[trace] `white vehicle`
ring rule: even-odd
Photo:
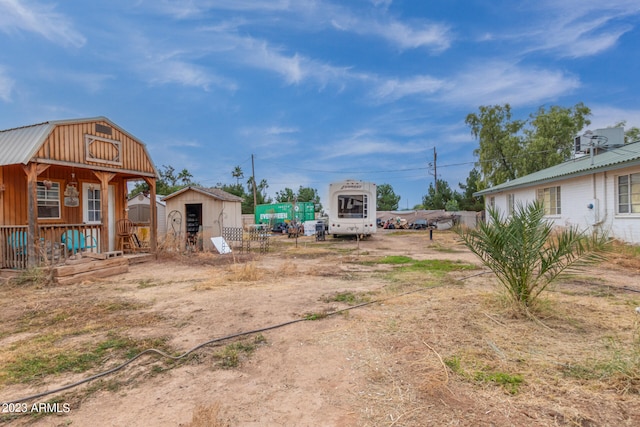
[[[377,188],[375,183],[356,180],[346,180],[339,182],[331,183],[329,187],[329,224],[328,233],[335,236],[340,235],[355,235],[368,236],[374,234],[377,228],[376,221]]]

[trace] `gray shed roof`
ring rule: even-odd
[[[207,188],[195,186],[188,186],[177,191],[171,194],[164,197],[163,200],[165,201],[175,197],[187,191],[192,190],[205,195],[211,197],[224,201],[238,202],[242,202],[244,200],[243,198],[229,193],[223,190],[216,188]]]
[[[55,125],[51,121],[39,124],[0,131],[0,151],[2,154],[0,157],[0,166],[15,164],[27,164],[35,154],[48,136]]]
[[[640,141],[638,141],[594,155],[592,160],[590,154],[533,173],[474,193],[477,196],[501,192],[507,190],[528,187],[565,179],[601,172],[618,169],[625,167],[640,165]]]

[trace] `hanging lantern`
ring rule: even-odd
[[[75,180],[75,173],[72,173],[71,181],[67,185],[65,189],[64,196],[65,194],[64,201],[64,205],[68,207],[75,207],[79,206],[79,193],[77,187],[77,183]]]

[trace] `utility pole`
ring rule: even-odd
[[[437,172],[437,154],[435,145],[433,149],[434,153],[434,179],[435,189],[435,193],[438,194]]]
[[[252,153],[251,157],[252,165],[252,178],[253,186],[252,184],[253,189],[254,209],[254,213],[257,206],[257,189],[255,177],[254,160],[254,156]]]
[[[438,194],[437,170],[437,154],[435,146],[433,149],[433,162],[429,162],[428,164],[429,170],[432,166],[433,168],[434,184],[435,194]]]

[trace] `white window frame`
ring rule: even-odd
[[[47,189],[44,184],[44,180],[42,181],[37,181],[37,203],[38,219],[48,220],[57,219],[61,219],[62,211],[62,205],[60,197],[61,191],[61,187],[60,182],[54,181],[51,182],[51,189]],[[56,207],[57,205],[58,216],[40,216],[40,206],[47,207]]]
[[[101,188],[99,184],[89,183],[82,183],[83,220],[85,224],[101,224],[102,221],[101,216]],[[95,202],[98,201],[98,209],[95,208]],[[97,219],[94,218],[97,211]]]
[[[339,194],[337,201],[337,217],[343,219],[364,219],[368,218],[368,198],[366,194]],[[353,209],[359,207],[361,208],[352,213]]]
[[[545,216],[560,216],[562,212],[561,195],[561,186],[552,186],[550,187],[539,188],[537,191],[537,200],[542,202]]]
[[[633,173],[629,174],[616,176],[616,213],[622,215],[640,215],[640,173]],[[626,183],[621,183],[622,178],[626,180]],[[625,203],[621,203],[623,199]]]

